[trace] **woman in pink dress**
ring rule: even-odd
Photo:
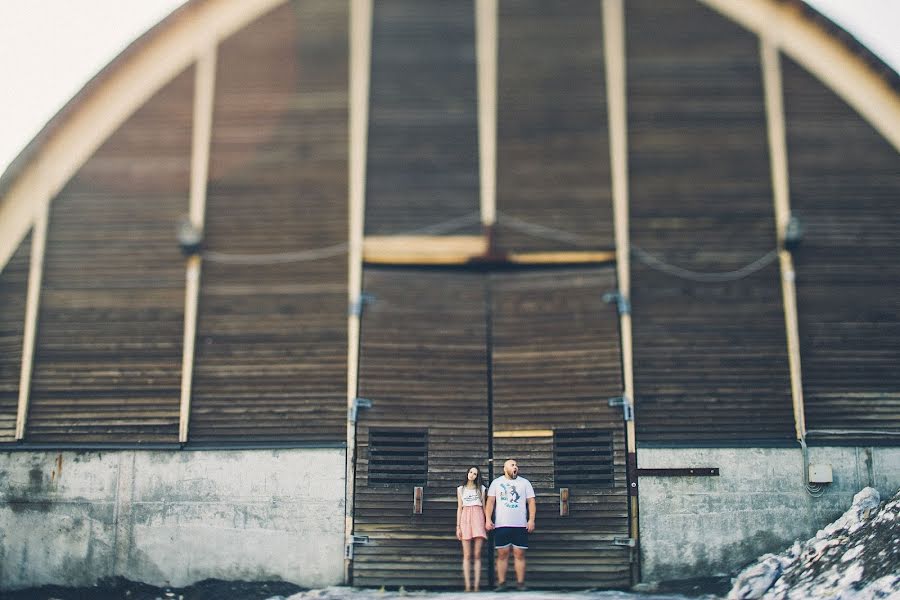
[[[482,545],[487,536],[485,528],[484,502],[486,489],[482,482],[482,476],[479,468],[473,466],[467,470],[465,483],[457,488],[457,496],[458,502],[456,536],[461,541],[463,554],[462,567],[466,592],[479,591],[481,568],[481,557]]]

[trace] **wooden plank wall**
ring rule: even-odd
[[[193,69],[188,69],[156,94],[115,132],[65,187],[51,204],[26,440],[37,442],[99,442],[118,443],[177,442],[184,300],[184,263],[175,236],[178,219],[187,212],[190,166]]]
[[[631,237],[633,245],[670,264],[697,272],[729,272],[744,267],[775,249],[776,242],[758,38],[697,3],[628,0],[626,10]],[[777,261],[753,275],[731,283],[699,283],[659,272],[644,265],[632,257],[634,357],[637,433],[639,442],[740,442],[793,439],[793,421],[779,275]]]
[[[477,99],[473,0],[378,0],[373,7],[372,57],[369,126],[365,229],[367,235],[406,233],[468,215],[475,215],[466,228],[455,229],[452,233],[479,233],[479,188],[476,103]]]
[[[0,271],[0,442],[13,442],[15,436],[25,320],[27,292],[31,251],[32,233],[28,233],[9,261]]]
[[[614,247],[613,232],[601,3],[593,0],[568,0],[556,2],[523,0],[500,3],[498,31],[497,199],[498,227],[497,244],[501,249],[518,251],[569,250],[584,247],[609,249]],[[574,242],[531,235],[504,223],[504,215],[579,236]]]
[[[219,49],[206,216],[206,246],[209,251],[255,259],[267,255],[331,249],[318,259],[275,262],[262,258],[260,264],[231,264],[210,258],[204,261],[201,284],[190,434],[190,442],[341,441],[346,439],[347,250],[338,246],[347,242],[348,16],[346,3],[315,0],[284,4],[224,42]]]
[[[481,274],[377,269],[365,269],[364,291],[375,299],[366,305],[362,323],[359,394],[373,401],[373,408],[361,410],[357,428],[357,461],[354,534],[369,536],[370,544],[356,546],[353,567],[354,586],[459,587],[461,580],[460,566],[461,548],[455,537],[456,487],[463,482],[467,469],[474,464],[486,471],[489,433],[485,278]],[[428,475],[422,515],[412,515],[413,485],[377,486],[368,484],[368,428],[387,429],[392,428],[428,430]],[[487,563],[484,559],[482,581],[487,586]]]
[[[900,157],[895,149],[848,106],[795,63],[786,58],[782,61],[792,213],[806,226],[802,242],[794,253],[807,429],[810,441],[856,443],[875,440],[898,442],[900,431],[900,246]],[[859,430],[856,435],[816,433],[825,430]]]
[[[553,437],[495,437],[493,441],[494,475],[500,476],[505,459],[516,458],[521,474],[532,482],[537,496],[537,529],[530,537],[528,584],[538,587],[626,587],[630,585],[630,550],[612,543],[614,537],[628,537],[628,515],[623,410],[609,407],[608,399],[623,393],[616,309],[601,300],[603,293],[616,287],[613,269],[582,269],[491,274],[491,326],[493,399],[493,426],[495,432],[558,429],[600,429],[613,432],[615,487],[576,486],[571,489],[569,517],[559,517],[559,490],[555,485]]]

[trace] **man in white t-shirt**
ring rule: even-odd
[[[494,537],[497,554],[496,568],[497,572],[497,591],[504,590],[509,556],[512,547],[518,589],[524,589],[526,566],[525,552],[528,547],[528,534],[534,530],[536,509],[535,493],[531,483],[526,479],[518,476],[518,466],[515,460],[509,459],[504,464],[504,474],[493,481],[488,489],[485,509],[486,529],[495,531]],[[492,515],[496,507],[496,519],[492,521]]]

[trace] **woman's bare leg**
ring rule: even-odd
[[[481,538],[474,538],[473,558],[472,562],[474,578],[474,591],[477,592],[480,590],[481,559],[483,539]]]
[[[471,591],[471,583],[469,567],[472,543],[472,540],[461,540],[462,548],[462,567],[465,589],[466,592]]]

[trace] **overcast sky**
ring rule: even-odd
[[[52,116],[97,72],[134,39],[179,5],[185,0],[0,0],[0,100],[0,174]],[[900,0],[807,0],[822,12],[839,23],[900,71]]]

